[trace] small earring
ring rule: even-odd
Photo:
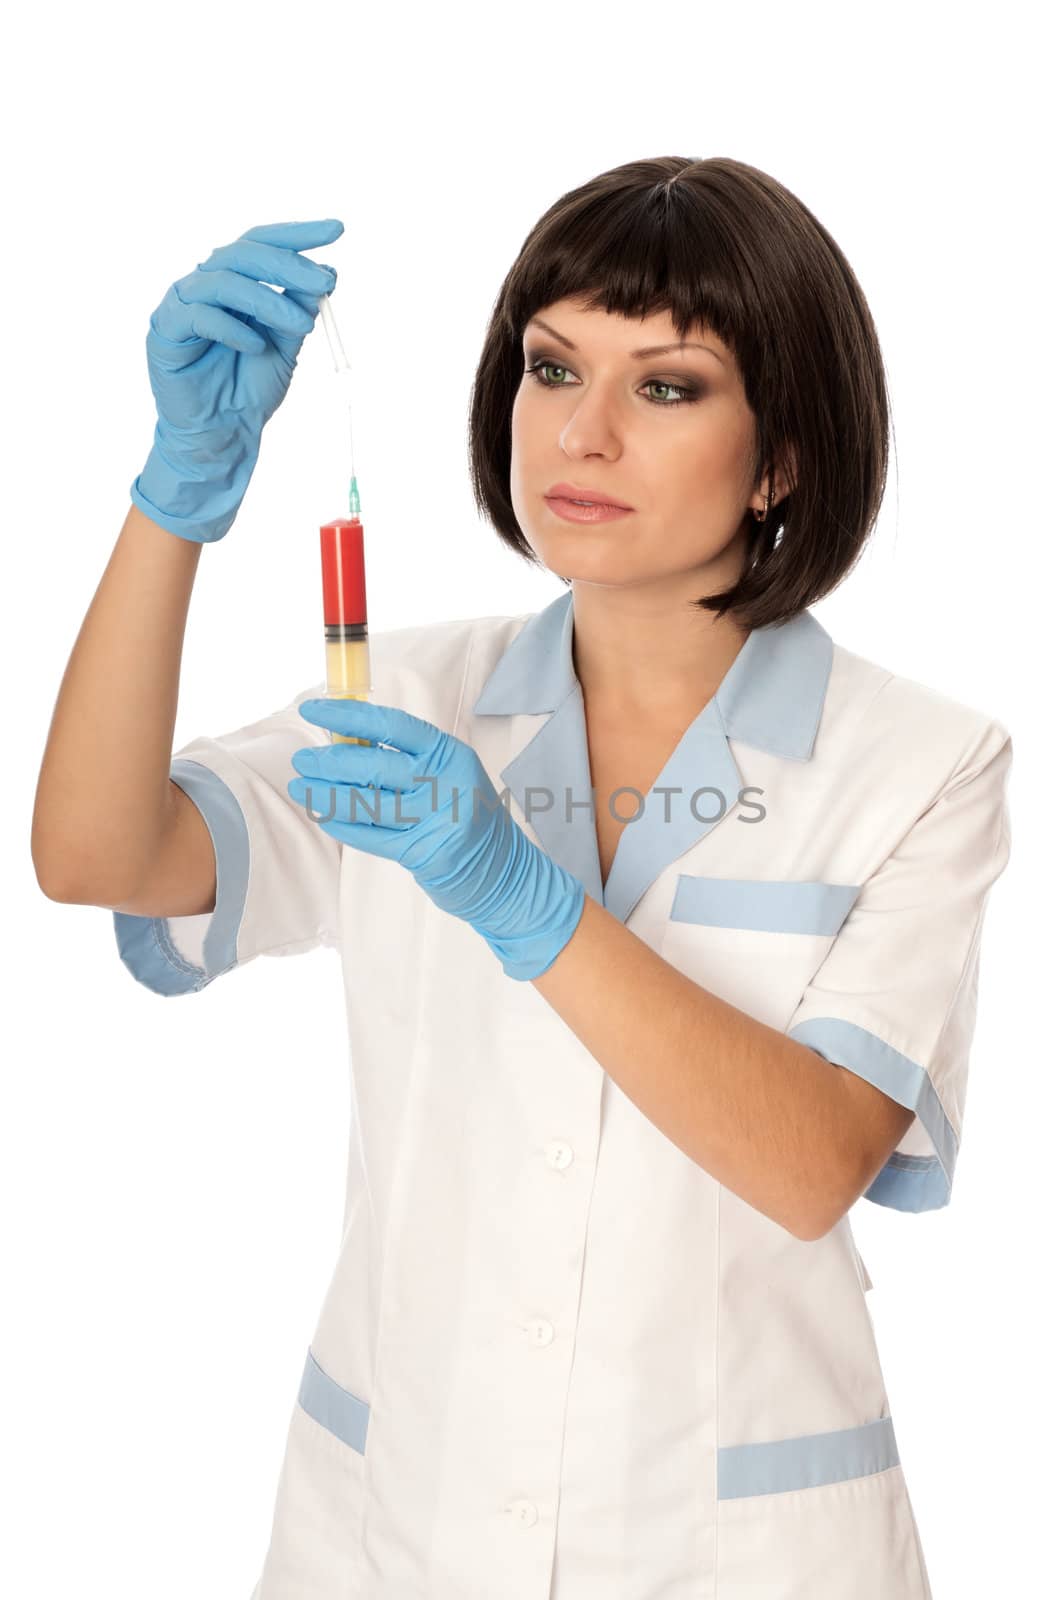
[[[753,512],[754,519],[760,523],[764,523],[772,505],[774,497],[770,487],[769,495],[765,500],[764,509],[758,513],[755,509]]]

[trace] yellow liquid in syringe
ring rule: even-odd
[[[371,684],[369,646],[368,639],[326,640],[326,688],[328,697],[366,700],[370,698]],[[330,729],[330,742],[346,742],[369,746],[374,741],[340,734]]]

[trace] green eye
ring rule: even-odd
[[[550,371],[562,373],[569,370],[559,364],[542,361],[538,361],[525,370],[529,373],[538,374]],[[539,378],[540,386],[549,387],[560,387],[565,385],[546,382]]]

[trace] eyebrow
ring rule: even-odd
[[[722,365],[726,365],[724,359],[717,350],[706,345],[689,341],[638,348],[629,353],[635,360],[663,354],[672,350],[691,348],[701,348],[715,357]],[[542,329],[571,351],[578,351],[577,345],[539,318],[534,316],[529,319],[529,326],[534,325]]]

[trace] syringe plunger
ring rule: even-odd
[[[319,312],[329,345],[336,371],[351,370],[350,364],[345,353],[328,294],[319,298]]]

